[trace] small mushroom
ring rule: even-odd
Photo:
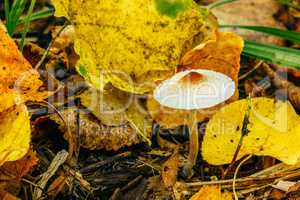
[[[227,100],[235,93],[235,84],[232,79],[224,74],[210,70],[196,69],[192,69],[177,73],[169,79],[161,83],[154,91],[154,97],[161,105],[175,109],[181,109],[190,111],[187,123],[189,128],[190,138],[190,143],[188,159],[185,168],[190,176],[191,174],[191,170],[196,162],[199,150],[198,132],[197,127],[196,114],[198,109],[210,108]]]

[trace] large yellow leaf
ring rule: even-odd
[[[52,0],[56,10],[56,16],[66,16],[75,27],[76,34],[75,47],[76,51],[80,56],[80,60],[77,65],[78,72],[83,76],[96,88],[103,89],[106,83],[110,82],[116,87],[127,92],[138,93],[143,93],[151,91],[155,85],[155,81],[164,80],[175,72],[175,68],[179,61],[182,55],[206,37],[207,33],[210,33],[212,28],[203,28],[208,26],[215,27],[216,25],[215,18],[207,14],[207,11],[199,8],[196,3],[192,2],[187,9],[177,14],[175,18],[160,14],[157,8],[154,0],[90,0],[86,1],[78,0]],[[213,21],[214,23],[205,23],[208,15],[208,21]]]
[[[29,148],[30,140],[31,133],[30,128],[29,114],[25,105],[20,105],[18,106],[14,106],[5,111],[0,114],[0,166],[7,161],[14,161],[19,159],[23,157],[27,152]]]
[[[243,47],[244,43],[242,38],[234,33],[226,32],[216,32],[214,37],[211,38],[211,39],[200,44],[195,48],[185,54],[181,60],[180,65],[177,70],[180,71],[188,69],[206,69],[211,70],[222,73],[228,76],[235,82],[236,88],[235,94],[231,98],[226,101],[211,108],[205,109],[201,109],[197,110],[197,121],[203,121],[210,118],[214,113],[227,103],[233,102],[238,99],[239,95],[237,87],[238,85],[238,76],[240,68],[240,57]],[[147,104],[150,113],[153,119],[158,122],[162,126],[168,128],[173,128],[180,125],[186,124],[188,119],[189,111],[174,109],[162,106],[156,101],[152,98],[149,98]]]
[[[249,124],[246,126],[248,131],[244,131],[245,135],[243,139],[242,145],[238,155],[238,159],[249,154],[257,155],[272,156],[282,161],[287,164],[294,164],[298,162],[300,157],[300,117],[298,116],[289,102],[276,101],[265,97],[258,98],[253,98],[249,103],[246,99],[234,102],[226,106],[219,111],[212,117],[207,126],[202,147],[202,155],[204,160],[211,164],[218,165],[226,164],[231,162],[238,146],[242,133],[244,117],[250,104],[251,109],[249,111]]]

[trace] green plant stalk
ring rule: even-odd
[[[298,69],[300,69],[300,50],[272,45],[268,44],[262,44],[257,42],[249,41],[245,40],[245,46],[243,50],[243,55],[250,57],[253,57],[259,59],[276,64],[284,65],[290,67]]]
[[[9,6],[9,0],[5,0],[5,8],[6,24],[7,30],[9,35],[12,36],[15,29],[17,25],[17,23],[25,8],[27,0],[15,0],[12,5],[10,9]]]
[[[22,52],[25,44],[25,39],[27,34],[29,30],[29,27],[31,19],[32,14],[36,1],[37,0],[32,0],[29,8],[27,16],[25,21],[25,25],[24,29],[22,33],[22,37],[20,47],[21,52]]]
[[[10,8],[9,5],[9,1],[8,0],[4,0],[4,5],[5,13],[5,17],[6,23],[8,21],[9,17]]]
[[[238,25],[222,25],[219,27],[224,28],[235,28],[251,30],[264,33],[278,37],[288,40],[293,42],[300,43],[300,33],[298,32],[286,30],[276,28],[261,26],[256,26]]]
[[[235,1],[238,1],[236,0],[219,0],[207,6],[207,9],[211,10],[218,7],[222,6],[226,4],[231,3]]]
[[[54,15],[54,9],[45,9],[47,10],[43,10],[35,12],[32,13],[31,20],[32,21],[45,18],[49,17]],[[20,18],[18,22],[18,25],[21,24],[25,23],[26,19],[26,17],[22,18]]]

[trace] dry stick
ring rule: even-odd
[[[38,69],[43,63],[47,57],[52,46],[55,40],[59,37],[62,32],[68,25],[69,24],[64,24],[63,26],[55,36],[50,42],[47,48],[39,62],[36,64],[35,69]]]
[[[293,106],[300,110],[300,87],[299,87],[285,79],[279,76],[269,65],[265,64],[262,65],[264,70],[267,74],[271,80],[274,86],[280,89],[282,89],[286,90],[287,94],[288,97]]]
[[[68,156],[68,152],[64,150],[61,151],[57,153],[57,154],[52,161],[46,172],[42,175],[41,180],[36,184],[40,186],[34,189],[33,198],[33,200],[37,200],[40,199],[42,194],[42,190],[40,188],[44,189],[46,186],[49,180],[56,172],[61,165],[66,161]]]
[[[258,69],[264,62],[263,61],[259,61],[252,69],[241,76],[240,75],[239,80],[242,80],[249,76],[249,75]]]
[[[85,167],[81,169],[80,170],[81,173],[86,173],[93,170],[98,168],[102,166],[117,160],[127,157],[131,155],[131,152],[126,152],[119,154],[110,158],[106,160],[95,163],[92,164]]]
[[[242,131],[241,136],[239,143],[235,152],[232,160],[228,168],[226,169],[222,178],[224,179],[231,170],[234,165],[236,160],[237,160],[238,155],[242,146],[244,137],[249,133],[248,127],[247,127],[249,123],[249,118],[251,107],[251,98],[249,94],[248,101],[248,105],[243,121]]]

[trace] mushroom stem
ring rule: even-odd
[[[196,163],[199,150],[199,140],[198,136],[197,119],[197,112],[196,110],[192,110],[189,114],[188,119],[189,137],[189,151],[188,160],[192,168]]]

